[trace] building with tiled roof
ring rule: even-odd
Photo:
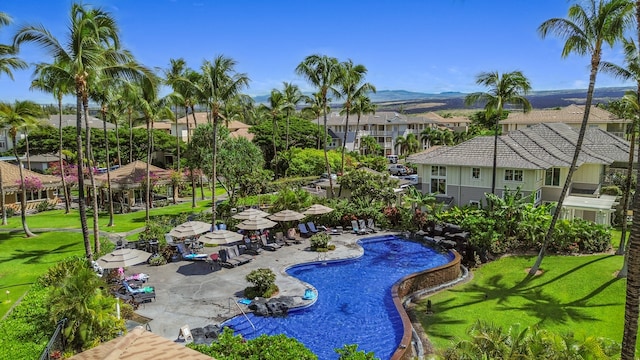
[[[162,130],[173,136],[178,136],[185,142],[187,142],[193,134],[196,125],[201,125],[209,122],[207,112],[195,112],[195,123],[194,120],[194,115],[192,114],[178,118],[177,121],[169,120],[154,121],[153,128],[157,130]],[[230,132],[230,136],[237,138],[238,137],[243,137],[251,141],[255,136],[247,131],[251,126],[236,120],[233,120],[227,123],[223,121],[219,123],[227,127]],[[146,124],[145,125],[137,126],[137,128],[146,128]]]
[[[578,130],[564,123],[544,123],[510,132],[498,137],[497,152],[496,193],[500,197],[506,187],[513,190],[519,187],[524,195],[531,195],[537,204],[544,202],[557,202],[570,166],[578,137]],[[452,147],[441,147],[409,156],[408,161],[417,165],[420,184],[423,192],[444,194],[454,198],[454,204],[459,206],[485,203],[485,193],[490,193],[493,175],[493,136],[483,136],[474,138]],[[564,218],[581,217],[598,223],[609,224],[616,198],[600,194],[601,181],[609,167],[623,167],[629,159],[629,142],[597,127],[587,129],[568,195],[564,200],[563,213]]]
[[[509,113],[508,117],[500,122],[502,129],[502,133],[523,129],[541,123],[564,123],[576,129],[580,128],[583,118],[585,106],[572,104],[563,108],[551,109],[534,109],[527,113],[519,112],[513,112]],[[588,127],[596,127],[621,137],[625,134],[626,127],[630,120],[619,118],[608,111],[596,106],[592,106],[589,114]]]
[[[35,209],[40,202],[47,201],[52,204],[58,203],[57,191],[62,185],[62,179],[57,176],[45,175],[23,168],[22,171],[26,184],[38,182],[40,185],[40,189],[33,191],[27,191],[27,209]],[[18,211],[20,207],[21,185],[20,168],[17,166],[4,161],[0,161],[0,169],[2,173],[2,183],[5,194],[5,206]],[[36,179],[35,182],[28,179]]]

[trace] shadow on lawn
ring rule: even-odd
[[[78,251],[70,250],[78,245],[74,243],[69,244],[64,244],[52,249],[23,250],[17,249],[12,252],[7,258],[0,258],[0,263],[8,262],[13,261],[18,261],[23,260],[19,263],[28,264],[47,263],[47,261],[44,261],[47,255],[54,255],[66,253],[75,253]]]
[[[525,275],[523,280],[512,286],[508,285],[501,274],[497,274],[480,284],[471,284],[461,289],[449,289],[450,292],[463,294],[469,301],[459,302],[454,298],[433,304],[433,314],[425,317],[421,316],[426,324],[439,326],[435,328],[429,328],[428,332],[434,336],[445,338],[450,334],[445,332],[446,326],[440,327],[440,325],[453,324],[461,324],[465,322],[453,319],[451,310],[462,309],[481,304],[492,311],[513,311],[524,312],[533,317],[539,319],[539,323],[549,322],[553,323],[564,324],[570,320],[591,321],[599,321],[599,319],[591,315],[594,311],[586,311],[587,308],[596,308],[620,305],[616,303],[588,303],[588,301],[621,279],[613,278],[581,297],[567,302],[562,302],[552,294],[544,291],[544,287],[554,282],[562,279],[580,270],[610,257],[610,256],[598,258],[575,267],[552,278],[544,279],[545,274],[535,277]],[[540,280],[543,282],[531,284],[535,280]],[[437,328],[442,329],[444,333],[438,333]],[[518,305],[508,305],[517,301]],[[482,311],[481,307],[476,311]]]

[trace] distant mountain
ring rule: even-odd
[[[382,90],[369,95],[373,103],[378,103],[378,111],[396,111],[401,110],[406,113],[421,113],[429,111],[470,108],[464,105],[464,97],[468,94],[459,92],[426,93],[401,90]],[[533,91],[527,97],[535,109],[563,107],[573,104],[585,104],[587,89],[568,89],[566,90],[555,90]],[[634,89],[629,87],[596,88],[594,95],[593,104],[604,103],[621,98],[627,90]],[[253,96],[255,103],[267,103],[269,95]],[[310,92],[304,95],[312,95]]]

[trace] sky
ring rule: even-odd
[[[544,39],[537,32],[538,25],[551,18],[565,18],[572,1],[558,0],[317,0],[85,0],[83,5],[101,8],[111,13],[119,27],[123,47],[131,51],[139,62],[160,72],[169,67],[170,59],[185,58],[188,67],[198,71],[204,61],[223,55],[237,61],[236,71],[247,75],[251,81],[244,93],[252,96],[267,95],[273,88],[282,89],[282,82],[297,84],[304,93],[314,91],[313,87],[295,73],[295,67],[311,54],[326,55],[364,65],[369,70],[365,79],[379,90],[403,90],[426,93],[486,91],[474,83],[479,73],[497,71],[501,73],[519,70],[530,80],[533,90],[586,89],[589,78],[589,58],[573,55],[563,59],[561,53],[564,41],[551,35]],[[0,0],[0,10],[13,18],[13,24],[0,28],[0,43],[10,43],[19,26],[41,24],[63,43],[67,40],[71,0]],[[55,103],[51,94],[29,90],[34,71],[32,66],[27,70],[14,71],[14,81],[4,74],[0,74],[0,101],[31,100],[41,103]],[[23,44],[18,55],[28,63],[51,62],[52,58],[35,44]],[[627,86],[631,84],[604,74],[598,74],[596,87]],[[603,51],[603,60],[623,65],[621,48],[607,48]]]

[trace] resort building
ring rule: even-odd
[[[57,190],[63,185],[60,177],[40,174],[26,169],[22,169],[24,179],[27,185],[26,200],[26,210],[36,209],[39,204],[46,201],[52,205],[58,204]],[[10,208],[17,212],[21,207],[21,197],[22,193],[21,186],[20,170],[18,166],[8,163],[4,161],[0,161],[0,166],[2,173],[2,182],[4,193],[4,202],[6,208]]]
[[[384,156],[396,154],[397,149],[396,140],[399,136],[406,136],[412,132],[420,140],[420,133],[427,128],[436,129],[448,129],[452,131],[467,131],[469,120],[463,117],[445,118],[433,112],[428,113],[422,116],[410,116],[392,112],[378,112],[374,114],[361,115],[359,123],[357,115],[349,115],[349,124],[346,124],[346,116],[333,111],[327,118],[327,127],[333,142],[329,147],[334,148],[346,147],[347,151],[356,151],[360,149],[360,140],[367,135],[375,138],[383,150]],[[346,141],[343,145],[345,131],[347,135]]]
[[[517,112],[511,112],[508,117],[500,122],[503,134],[511,131],[523,129],[541,123],[564,123],[579,131],[583,118],[585,106],[573,104],[563,108],[534,110],[527,113]],[[624,137],[627,125],[631,123],[631,120],[619,118],[608,111],[596,106],[592,106],[589,113],[588,126],[591,128],[598,128],[620,137]]]
[[[194,115],[192,114],[178,118],[177,122],[172,120],[163,120],[154,122],[153,128],[157,130],[161,130],[173,136],[179,137],[183,142],[188,142],[194,131],[197,125],[205,124],[209,122],[207,112],[196,112],[194,121]],[[248,125],[239,121],[234,120],[227,123],[223,121],[219,123],[228,128],[232,137],[243,137],[250,141],[253,139],[254,135],[248,132],[250,125]],[[147,128],[143,125],[137,128]]]
[[[496,195],[501,196],[507,187],[511,191],[519,188],[524,196],[531,195],[536,203],[557,202],[566,178],[572,159],[578,136],[578,130],[564,123],[544,123],[512,131],[499,137],[497,148]],[[491,135],[475,138],[451,147],[434,147],[409,157],[408,161],[417,165],[417,171],[421,192],[442,194],[452,199],[452,203],[458,206],[486,204],[485,193],[490,193],[493,175],[493,149],[494,139]],[[582,218],[601,224],[609,224],[617,201],[615,196],[602,195],[600,191],[604,177],[610,167],[626,167],[629,153],[629,142],[597,127],[591,127],[587,129],[577,167],[562,208],[562,219]]]

